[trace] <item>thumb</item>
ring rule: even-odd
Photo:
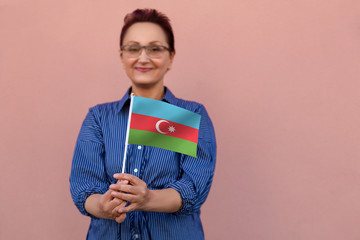
[[[108,190],[104,193],[102,198],[104,201],[108,201],[113,199],[114,197],[110,194],[114,191],[110,189]]]

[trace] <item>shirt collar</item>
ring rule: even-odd
[[[120,112],[124,106],[125,105],[129,102],[130,102],[131,86],[127,91],[123,97],[118,103],[118,111]],[[165,88],[165,94],[162,100],[163,101],[167,102],[171,104],[176,104],[176,101],[177,99],[170,90],[166,87]]]
[[[176,104],[177,100],[177,99],[171,91],[166,87],[165,88],[165,94],[162,100],[163,101],[165,101],[171,104]]]

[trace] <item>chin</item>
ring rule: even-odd
[[[131,79],[133,84],[141,86],[139,85],[149,85],[151,86],[159,84],[159,83],[163,81],[159,80],[158,80],[150,78],[136,78],[134,79],[135,78]]]
[[[132,81],[133,84],[138,87],[143,88],[151,88],[159,84],[159,82],[157,81]]]

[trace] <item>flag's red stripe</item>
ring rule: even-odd
[[[198,141],[198,129],[193,128],[188,126],[173,122],[169,121],[168,120],[169,123],[165,122],[161,122],[159,126],[160,131],[165,132],[166,132],[166,135],[175,137],[197,143]],[[162,119],[140,114],[132,113],[130,127],[131,129],[135,129],[154,132],[159,133],[156,128],[156,123]],[[175,128],[175,132],[169,132],[169,127],[172,127],[171,126]]]

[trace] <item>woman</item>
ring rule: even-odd
[[[186,239],[190,240],[204,239],[200,216],[200,208],[209,193],[214,171],[216,154],[216,147],[214,131],[211,121],[204,107],[200,104],[176,98],[164,85],[164,77],[172,65],[175,53],[173,32],[168,18],[163,14],[153,9],[138,9],[126,16],[120,38],[120,55],[123,67],[131,81],[131,87],[120,101],[98,105],[90,109],[84,121],[76,144],[70,178],[71,192],[74,202],[82,214],[90,216],[91,220],[87,239]],[[201,115],[197,154],[197,158],[166,150],[149,146],[129,145],[127,151],[127,164],[125,174],[121,174],[130,97],[130,93],[140,96],[164,101],[197,113]]]

